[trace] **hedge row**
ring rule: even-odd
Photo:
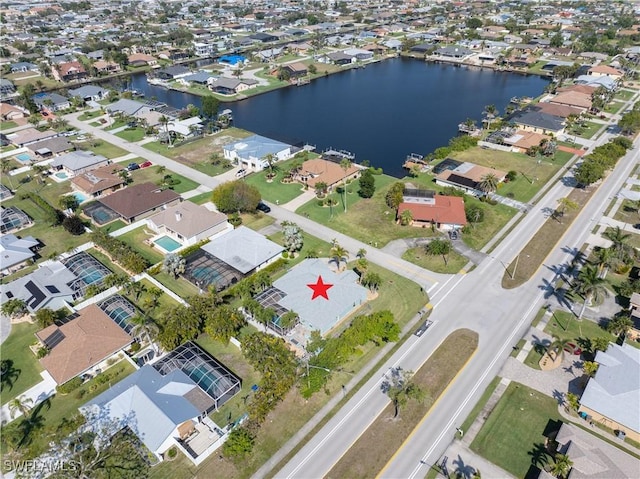
[[[151,265],[142,255],[131,248],[128,244],[123,241],[113,237],[102,231],[97,231],[91,234],[91,239],[95,245],[101,248],[109,254],[112,260],[120,264],[121,266],[135,274],[141,273]]]

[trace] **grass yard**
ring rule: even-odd
[[[101,230],[107,232],[105,233],[110,233],[126,226],[126,222],[125,224],[123,220],[118,219],[118,220],[113,221],[104,226],[99,228]],[[92,227],[95,228],[94,224]]]
[[[100,110],[92,110],[90,111],[86,111],[79,115],[78,120],[82,121],[86,121],[103,115],[105,113]]]
[[[143,279],[139,282],[147,289],[136,299],[134,294],[124,294],[127,293],[123,290],[119,293],[123,295],[139,308],[149,314],[149,315],[153,320],[158,321],[161,319],[166,311],[180,304],[170,296],[163,293],[158,299],[158,306],[152,310],[148,310],[148,308],[142,307],[147,303],[145,302],[153,297],[147,292],[152,288],[157,287],[147,279]]]
[[[625,102],[629,100],[634,96],[635,92],[624,89],[621,89],[615,94],[614,99],[618,100],[625,101]]]
[[[575,210],[568,210],[560,220],[550,217],[537,232],[534,236],[520,252],[508,267],[502,279],[502,287],[509,289],[517,287],[528,281],[543,264],[547,256],[557,243],[593,193],[596,190],[592,187],[584,189],[573,189],[568,197],[580,206]]]
[[[304,241],[302,249],[296,254],[295,258],[289,258],[289,268],[304,260],[309,253],[313,251],[317,257],[329,257],[331,248],[332,248],[331,244],[307,233],[303,232]],[[283,246],[283,232],[279,232],[267,238]]]
[[[423,246],[407,249],[401,258],[428,270],[440,273],[447,273],[456,274],[469,262],[466,258],[452,250],[450,254],[447,257],[447,263],[446,265],[442,256],[435,256],[427,254]]]
[[[127,126],[128,122],[124,120],[120,119],[117,119],[107,127],[106,126],[105,131],[111,131],[122,127]]]
[[[604,111],[611,114],[616,114],[621,110],[625,103],[616,101],[612,101],[605,107]]]
[[[11,325],[11,334],[2,344],[2,360],[11,360],[13,369],[19,372],[11,387],[2,387],[0,404],[5,404],[38,383],[42,381],[40,373],[43,369],[36,357],[29,349],[29,346],[33,344],[37,341],[34,335],[40,328],[35,324],[26,322]]]
[[[130,153],[112,144],[102,140],[94,142],[94,146],[90,146],[86,142],[86,148],[92,151],[97,155],[102,155],[110,159],[118,158],[127,154]]]
[[[154,275],[154,279],[155,279],[183,299],[198,294],[198,288],[182,277],[175,279],[173,276],[163,272]]]
[[[177,146],[169,147],[159,142],[154,142],[146,143],[143,147],[167,157],[181,162],[189,166],[205,162],[212,153],[222,154],[222,147],[230,142],[250,136],[252,133],[242,129],[232,127],[190,142]]]
[[[464,431],[468,431],[471,426],[475,421],[478,416],[483,409],[500,382],[501,378],[497,375],[488,385],[479,400],[465,420],[460,427]]]
[[[245,213],[241,214],[242,221],[242,225],[243,225],[256,231],[258,231],[274,223],[275,219],[271,216],[260,212],[254,213]],[[211,196],[209,193],[209,198]]]
[[[4,121],[0,122],[0,130],[6,130],[18,127],[19,126],[16,122],[12,121]]]
[[[114,273],[121,274],[130,275],[125,270],[115,263],[109,259],[109,257],[94,247],[87,250],[86,252],[92,256],[93,256],[105,266]]]
[[[478,339],[477,333],[465,329],[455,331],[445,339],[438,348],[415,374],[412,379],[425,391],[425,400],[421,403],[410,401],[400,412],[398,418],[394,417],[394,405],[390,403],[331,470],[328,477],[374,477],[382,471],[397,449],[399,449],[411,432],[427,414],[437,399],[465,365],[477,347]]]
[[[201,205],[211,201],[212,192],[205,192],[189,198],[189,201],[196,204]]]
[[[586,139],[590,139],[605,125],[595,122],[586,121],[583,123],[587,126],[583,127],[575,127],[571,130],[571,134],[575,134],[580,137]]]
[[[282,180],[287,174],[285,169],[281,166],[276,173],[277,176],[270,182],[267,181],[265,171],[251,174],[245,178],[246,183],[250,184],[258,189],[262,198],[270,202],[278,204],[284,204],[299,196],[305,191],[301,184],[296,182],[288,183],[283,183]]]
[[[175,184],[169,186],[171,189],[180,194],[194,189],[198,187],[198,183],[176,173],[158,166],[152,166],[150,167],[137,169],[129,172],[130,177],[133,179],[134,183],[138,183],[151,182],[157,184],[161,184],[165,176],[170,175]],[[125,167],[132,161],[127,159],[120,164]]]
[[[137,142],[141,140],[145,137],[145,129],[138,127],[133,128],[129,128],[114,134],[117,136],[127,141],[132,142]]]
[[[471,445],[471,449],[515,476],[521,478],[532,477],[530,469],[534,469],[543,464],[539,459],[543,459],[544,455],[545,433],[549,434],[549,429],[557,429],[560,425],[560,418],[555,400],[521,384],[513,382],[507,388],[505,392]]]
[[[162,262],[165,256],[144,242],[156,234],[151,235],[145,234],[145,227],[142,226],[117,237],[126,243],[135,251],[136,251],[152,264]]]

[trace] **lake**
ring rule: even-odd
[[[457,134],[457,125],[469,117],[477,120],[479,125],[485,105],[494,104],[502,113],[512,97],[539,96],[549,81],[541,77],[428,63],[419,60],[396,58],[367,66],[363,69],[351,70],[318,79],[305,86],[285,88],[244,100],[223,105],[233,111],[235,126],[266,136],[293,144],[307,143],[316,145],[318,151],[331,147],[351,151],[356,155],[356,161],[368,160],[372,166],[382,167],[387,174],[398,177],[405,175],[402,165],[408,153],[426,154],[447,143],[449,139]],[[200,105],[200,99],[193,95],[164,89],[147,84],[144,75],[134,75],[130,86],[180,109],[190,103]]]

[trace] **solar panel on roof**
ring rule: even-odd
[[[63,340],[66,338],[60,329],[56,328],[52,333],[52,334],[45,338],[43,342],[48,349],[52,349],[56,346]]]

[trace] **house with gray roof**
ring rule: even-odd
[[[0,235],[0,272],[4,275],[13,273],[22,267],[36,255],[35,250],[39,245],[39,241],[31,236],[20,238],[12,234]]]
[[[548,114],[536,109],[527,108],[527,109],[517,112],[510,117],[509,121],[514,123],[523,130],[537,133],[559,135],[564,131],[564,118]]]
[[[10,65],[10,69],[11,73],[20,73],[30,71],[39,72],[39,68],[36,64],[28,62],[18,62]]]
[[[599,365],[595,376],[589,380],[580,400],[579,412],[615,431],[619,431],[636,442],[640,441],[640,350],[628,344],[618,345],[610,342],[606,352],[598,351],[594,360]]]
[[[0,97],[5,97],[12,96],[15,92],[16,94],[16,89],[14,85],[11,81],[4,78],[0,78]]]
[[[76,97],[80,98],[85,101],[99,101],[105,98],[108,94],[108,90],[94,85],[85,85],[78,88],[69,90],[70,97]]]
[[[241,226],[225,234],[214,239],[202,247],[202,250],[221,260],[238,271],[246,275],[263,268],[278,259],[284,248],[276,243],[272,242],[262,235],[244,226]]]
[[[158,70],[154,73],[157,77],[163,80],[174,80],[180,78],[185,77],[191,74],[191,70],[188,68],[181,65],[173,65]]]
[[[135,433],[148,449],[159,457],[171,447],[177,444],[180,439],[186,439],[194,430],[196,425],[214,406],[214,401],[191,379],[182,370],[177,369],[164,376],[151,365],[146,365],[141,368],[84,405],[79,409],[89,419],[102,417],[128,427]]]
[[[47,158],[69,151],[74,150],[75,146],[64,136],[60,136],[56,137],[50,138],[44,140],[35,142],[28,145],[28,149],[41,158]]]
[[[253,135],[248,137],[223,146],[223,154],[225,158],[245,168],[249,168],[255,171],[260,171],[267,167],[268,163],[264,158],[272,154],[276,161],[282,161],[291,157],[292,153],[292,146],[279,141],[268,138],[258,135]]]
[[[154,110],[154,106],[135,100],[122,98],[117,101],[106,106],[105,109],[110,115],[136,116]]]
[[[69,176],[75,176],[100,167],[109,164],[110,160],[101,155],[96,155],[91,151],[78,150],[59,156],[51,163],[51,167],[57,170],[64,170]]]
[[[473,54],[474,52],[467,48],[460,46],[445,46],[435,50],[434,55],[455,59],[462,59]]]
[[[187,85],[193,83],[201,85],[207,85],[210,79],[214,79],[214,75],[212,73],[204,71],[199,71],[192,74],[183,77],[178,80],[181,83]]]
[[[242,79],[223,77],[211,77],[208,81],[208,88],[213,91],[220,94],[232,95],[255,87],[259,84],[257,80],[249,79]]]
[[[33,96],[33,100],[37,107],[41,110],[45,110],[58,111],[68,109],[71,105],[68,98],[56,93],[49,92],[45,93],[39,93]]]

